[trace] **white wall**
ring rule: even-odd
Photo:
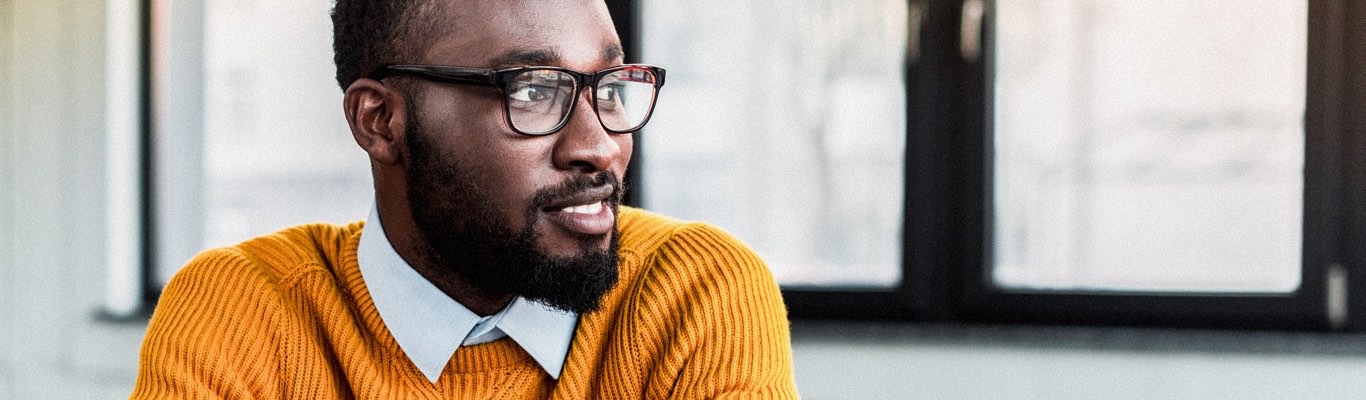
[[[12,173],[10,167],[12,163],[5,161],[14,159],[13,150],[16,146],[12,142],[11,98],[13,92],[11,88],[12,79],[4,78],[15,75],[11,69],[12,51],[11,31],[13,26],[10,0],[0,0],[0,322],[0,363],[0,394],[6,394],[13,385],[8,361],[10,350],[6,343],[11,343],[9,290],[3,289],[14,286],[11,274],[13,261],[9,257],[13,252],[10,240],[11,236],[9,227],[13,225],[10,211],[15,194],[11,180]]]
[[[114,325],[99,323],[93,319],[103,292],[103,92],[104,2],[87,0],[5,0],[0,3],[3,37],[3,108],[0,112],[0,173],[0,198],[0,298],[0,399],[125,397],[132,378],[142,325]]]
[[[126,398],[135,377],[138,345],[146,325],[100,322],[95,317],[103,290],[104,244],[103,35],[104,2],[91,0],[0,0],[0,399]],[[1006,334],[986,335],[977,333],[989,328],[876,325],[798,324],[794,348],[798,384],[805,397],[814,399],[975,398],[987,399],[1314,398],[1354,398],[1366,392],[1366,346],[1366,340],[1358,336],[1299,334],[1134,334],[1123,330],[1010,328]],[[1219,349],[1205,352],[1200,345],[1177,344],[1192,337]],[[1050,340],[1060,332],[1074,337],[1066,342]]]

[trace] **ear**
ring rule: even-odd
[[[401,92],[378,81],[366,78],[357,80],[349,86],[345,92],[343,103],[346,118],[356,143],[368,153],[373,162],[385,165],[395,165],[403,159],[403,147],[407,120],[406,100]]]

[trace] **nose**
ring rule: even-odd
[[[599,121],[592,104],[591,93],[584,93],[576,99],[576,104],[569,121],[556,135],[557,141],[552,155],[553,163],[557,169],[577,171],[583,173],[592,173],[610,169],[612,165],[622,155],[622,147],[616,136],[621,136],[630,141],[630,134],[622,135],[611,134],[604,129]]]

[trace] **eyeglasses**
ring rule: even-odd
[[[393,65],[382,67],[369,77],[377,80],[396,75],[409,75],[434,81],[456,84],[495,87],[502,91],[506,122],[513,130],[524,135],[548,135],[565,127],[583,87],[591,87],[592,105],[603,128],[611,133],[629,133],[639,130],[651,116],[658,91],[664,83],[665,69],[656,66],[628,63],[588,74],[558,67],[534,66],[494,70],[451,66],[425,65]]]

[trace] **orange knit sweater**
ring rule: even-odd
[[[797,398],[792,376],[788,323],[779,290],[765,265],[751,250],[719,229],[696,223],[682,223],[640,210],[622,207],[619,225],[621,233],[620,281],[604,298],[601,310],[580,317],[560,380],[553,379],[511,339],[461,348],[453,356],[434,385],[408,360],[382,322],[360,274],[356,256],[362,223],[341,226],[318,224],[295,227],[231,247],[207,251],[194,259],[167,284],[148,329],[133,398],[424,399],[632,399]]]

